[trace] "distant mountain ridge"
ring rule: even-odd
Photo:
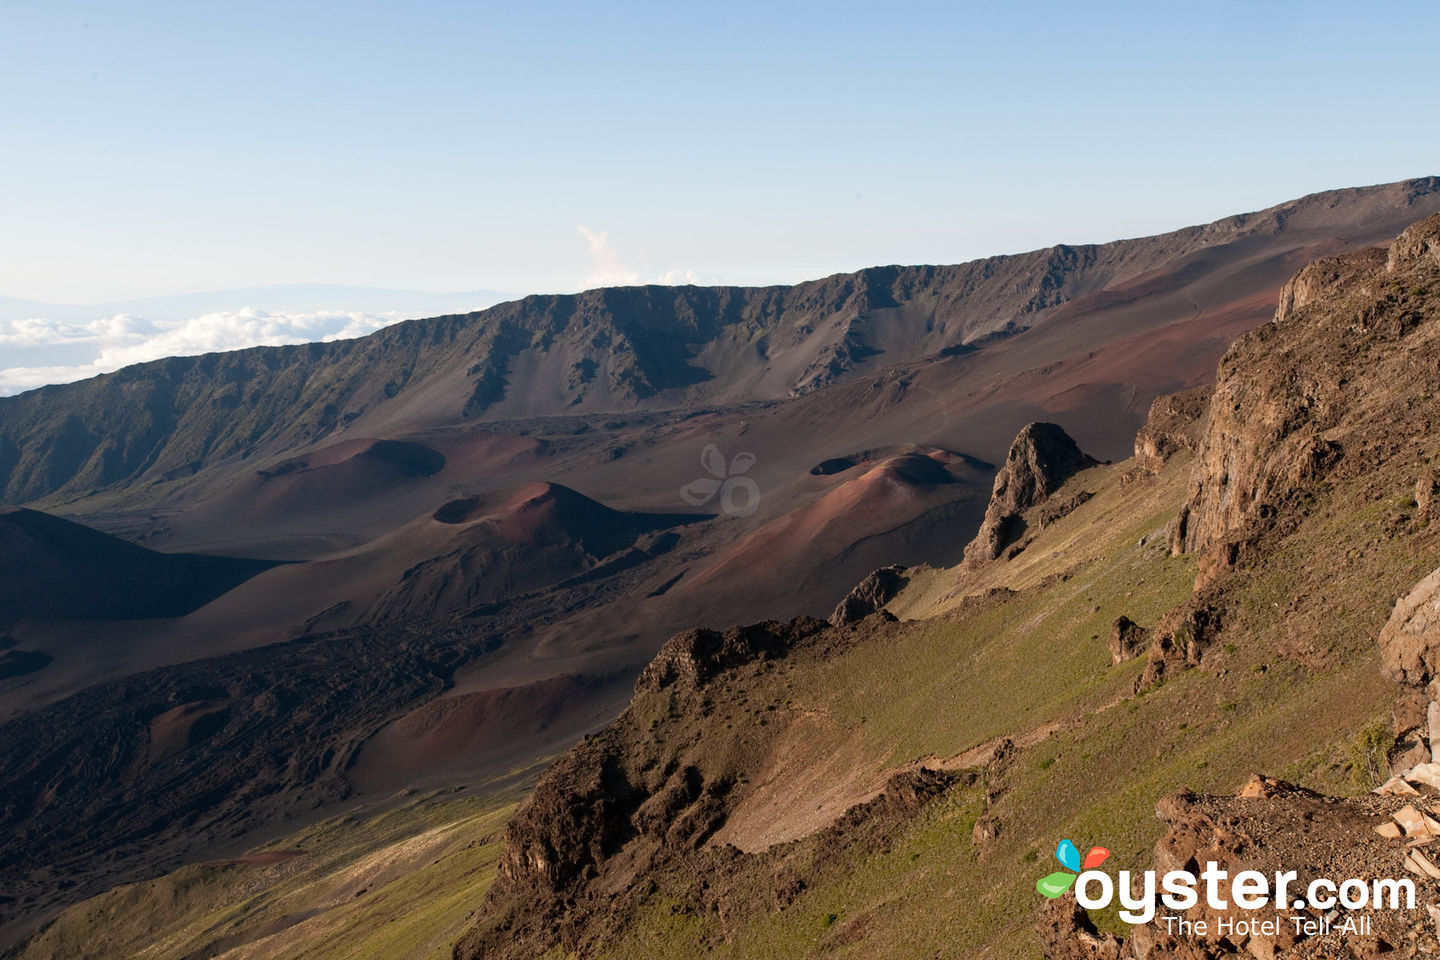
[[[785,287],[630,287],[522,298],[475,313],[407,321],[358,340],[251,349],[142,364],[79,383],[48,387],[0,400],[0,500],[13,503],[78,497],[114,486],[184,477],[226,459],[293,449],[346,430],[381,424],[391,435],[478,421],[782,399],[806,393],[870,370],[974,348],[976,344],[1045,323],[1079,300],[1104,296],[1107,303],[1186,283],[1214,268],[1210,251],[1259,244],[1280,234],[1363,230],[1381,238],[1440,207],[1440,178],[1315,194],[1280,206],[1150,238],[1046,249],[949,266],[878,267]]]

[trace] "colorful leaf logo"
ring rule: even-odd
[[[1103,864],[1109,856],[1109,851],[1105,848],[1097,846],[1091,848],[1082,861],[1079,850],[1071,840],[1065,838],[1057,845],[1056,858],[1067,870],[1054,872],[1037,881],[1036,888],[1042,895],[1052,899],[1059,897],[1069,890],[1080,872],[1096,868]]]

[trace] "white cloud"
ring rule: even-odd
[[[36,366],[7,368],[0,369],[0,396],[7,396],[50,384],[65,383],[89,377],[101,372],[97,369],[68,366]]]
[[[671,270],[659,276],[658,283],[665,285],[699,285],[713,282],[692,270]]]
[[[582,225],[577,228],[587,242],[592,263],[591,273],[584,279],[581,289],[589,289],[608,286],[626,286],[646,284],[678,285],[711,283],[716,282],[692,270],[672,269],[658,272],[630,266],[611,242],[607,230],[594,231]],[[646,259],[642,254],[642,262]]]
[[[113,371],[128,365],[173,356],[187,356],[264,345],[280,345],[361,337],[402,319],[402,313],[343,312],[272,313],[249,307],[234,311],[212,312],[178,322],[155,322],[122,313],[88,322],[58,321],[42,318],[0,320],[0,397],[47,384],[69,382]]]
[[[587,242],[593,263],[592,271],[583,282],[586,289],[598,287],[635,285],[642,282],[640,273],[624,266],[617,251],[611,246],[607,230],[593,231],[582,225],[577,228]]]
[[[414,311],[276,309],[272,312],[254,307],[211,311],[179,320],[186,314],[176,311],[153,318],[138,314],[150,310],[142,306],[133,313],[120,312],[98,317],[88,316],[85,308],[59,307],[53,317],[0,316],[0,397],[46,385],[81,380],[139,363],[163,358],[235,350],[254,346],[294,344],[364,336],[418,312]],[[715,280],[681,268],[662,271],[629,265],[611,242],[607,231],[578,227],[588,246],[593,264],[583,288],[651,283],[674,285],[711,283]],[[434,311],[454,309],[447,303]]]

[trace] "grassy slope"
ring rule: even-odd
[[[27,945],[23,960],[71,960],[92,957],[162,960],[177,958],[360,960],[443,960],[472,909],[492,881],[502,842],[503,826],[518,801],[514,792],[484,796],[450,791],[423,796],[399,808],[365,818],[346,816],[325,822],[253,852],[301,850],[306,855],[269,863],[194,864],[152,881],[122,887],[70,908]]]
[[[1002,821],[1000,838],[980,848],[971,832],[986,803],[983,789],[957,789],[927,809],[889,849],[868,851],[845,872],[809,889],[784,911],[724,920],[655,898],[609,957],[811,957],[1036,956],[1039,944],[1031,930],[1038,903],[1033,881],[1054,869],[1053,846],[1062,836],[1111,848],[1119,867],[1144,867],[1162,826],[1152,814],[1156,800],[1183,787],[1228,794],[1258,769],[1341,795],[1359,791],[1347,765],[1356,731],[1384,720],[1399,691],[1379,677],[1374,639],[1393,598],[1432,567],[1436,537],[1427,530],[1409,537],[1387,537],[1382,528],[1387,509],[1404,500],[1401,478],[1326,492],[1277,558],[1241,576],[1227,628],[1198,667],[1141,696],[1129,695],[1144,660],[1111,667],[1106,646],[1109,624],[1121,612],[1148,626],[1189,594],[1194,558],[1166,556],[1153,537],[1181,503],[1189,465],[1176,461],[1159,478],[1121,489],[1122,464],[1081,474],[1059,497],[1084,487],[1097,497],[1040,534],[1024,554],[967,585],[971,593],[1006,575],[1022,593],[963,604],[951,595],[956,575],[942,571],[920,577],[899,607],[937,611],[935,618],[821,661],[804,656],[746,683],[747,704],[783,703],[772,724],[789,715],[821,716],[835,777],[866,760],[878,769],[925,757],[949,758],[998,734],[1017,736],[1054,720],[1062,724],[1053,735],[1022,749],[989,813]]]

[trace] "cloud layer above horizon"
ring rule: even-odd
[[[273,312],[247,307],[236,310],[209,312],[181,321],[157,321],[122,313],[85,322],[44,318],[0,319],[0,396],[7,396],[49,384],[68,383],[117,370],[128,365],[164,358],[234,350],[257,346],[273,346],[361,337],[401,320],[406,315],[399,312],[378,313],[359,311]]]
[[[485,308],[503,296],[486,290],[454,294],[376,291],[359,288],[339,288],[331,294],[308,291],[260,292],[253,294],[270,300],[270,308],[202,309],[217,299],[244,302],[229,294],[201,294],[189,302],[189,311],[174,302],[188,300],[183,296],[113,305],[111,310],[30,304],[21,308],[16,300],[0,314],[0,398],[48,385],[77,381],[147,361],[264,346],[274,346],[362,337],[408,317],[433,316]],[[656,283],[665,285],[713,283],[716,278],[687,270],[655,268],[643,252],[621,252],[605,230],[592,230],[582,225],[577,228],[588,248],[590,271],[574,289]],[[337,301],[353,309],[315,309],[315,299]],[[384,309],[404,304],[405,310]],[[112,313],[115,307],[133,308]]]

